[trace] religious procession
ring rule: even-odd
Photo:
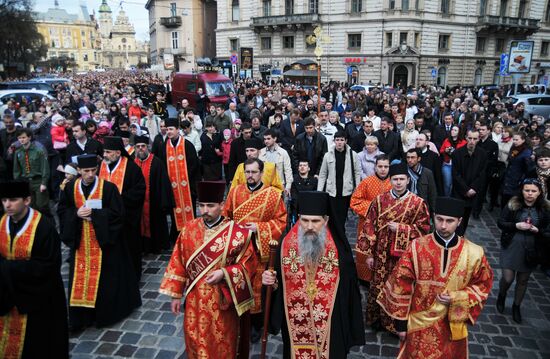
[[[527,329],[549,333],[547,317],[538,317],[529,303],[539,300],[546,304],[550,271],[550,119],[526,113],[524,106],[504,102],[506,88],[488,93],[485,89],[418,87],[353,90],[347,83],[329,82],[316,91],[290,83],[237,79],[223,104],[215,102],[201,89],[172,106],[172,82],[146,72],[118,72],[79,74],[56,86],[56,98],[12,100],[0,110],[0,194],[3,214],[0,220],[0,359],[128,357],[143,358],[265,358],[326,359],[383,357],[461,359],[480,357],[511,357],[499,347],[481,343],[484,337],[515,350]],[[550,358],[550,347],[544,338],[534,342],[533,357]]]

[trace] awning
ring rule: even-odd
[[[317,77],[317,71],[315,70],[289,70],[285,72],[284,71],[283,76],[290,77]],[[325,72],[321,71],[321,76],[326,78],[327,74]]]

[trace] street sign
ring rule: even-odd
[[[431,77],[435,79],[437,76],[437,68],[433,67],[435,68],[432,68],[431,73]]]
[[[234,64],[232,66],[232,71],[234,75],[234,77],[237,73],[237,66],[238,65]]]
[[[232,64],[234,65],[238,63],[238,58],[237,54],[232,54],[230,58],[231,65]]]
[[[509,59],[509,55],[505,53],[502,53],[500,57],[500,63],[499,72],[501,76],[507,76],[508,74],[507,72]]]
[[[347,68],[347,73],[348,75],[352,75],[353,73],[353,69],[351,66]]]

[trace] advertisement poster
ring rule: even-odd
[[[170,70],[174,69],[174,58],[173,54],[169,54],[165,53],[163,56],[164,64],[164,66],[166,70]]]
[[[241,70],[252,70],[253,66],[253,48],[241,48]]]
[[[512,41],[511,43],[508,64],[508,73],[512,74],[515,73],[521,74],[522,73],[529,73],[530,69],[534,46],[534,41]]]

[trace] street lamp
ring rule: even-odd
[[[331,38],[326,36],[322,35],[322,30],[320,26],[317,26],[314,30],[314,35],[310,35],[306,38],[306,42],[311,45],[315,44],[316,46],[314,52],[316,56],[317,62],[317,93],[318,97],[317,102],[317,109],[319,114],[321,110],[321,59],[323,52],[322,43],[331,43]]]

